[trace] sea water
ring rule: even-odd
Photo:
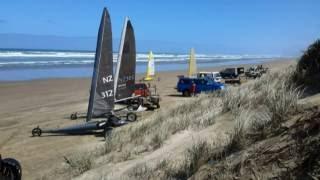
[[[10,49],[0,49],[0,81],[19,81],[39,79],[58,78],[92,77],[94,57],[94,51],[68,51],[46,50],[32,50]],[[283,58],[283,57],[271,55],[235,55],[213,54],[196,54],[197,64],[198,68],[204,68],[228,65],[245,64],[257,64],[269,61],[276,58]],[[156,72],[167,71],[184,70],[188,70],[188,60],[189,56],[188,54],[168,53],[154,53]],[[136,73],[145,73],[148,59],[148,53],[137,53]],[[114,68],[116,65],[117,53],[113,53]]]

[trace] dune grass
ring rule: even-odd
[[[310,88],[319,87],[320,73],[320,40],[317,40],[314,44],[310,45],[308,49],[300,59],[297,66],[292,66],[284,70],[275,72],[270,72],[256,80],[245,84],[239,87],[230,88],[216,96],[222,99],[222,112],[234,114],[234,131],[229,136],[229,142],[221,146],[222,150],[217,151],[217,147],[207,146],[205,152],[203,152],[204,147],[202,143],[195,144],[193,148],[198,151],[186,150],[186,160],[182,162],[177,172],[173,167],[174,161],[165,163],[168,165],[163,169],[165,179],[186,179],[192,176],[199,168],[202,164],[207,164],[212,160],[219,160],[217,154],[222,155],[224,159],[228,156],[249,146],[255,142],[264,139],[281,131],[282,125],[287,119],[291,115],[299,112],[298,100],[304,92],[305,88]],[[226,173],[235,171],[227,164],[223,165],[226,171],[216,175],[214,179],[233,179],[234,175]],[[257,174],[260,178],[264,179],[264,174]],[[198,152],[203,153],[203,156],[197,157]]]
[[[85,152],[78,154],[65,157],[65,162],[67,166],[64,170],[60,170],[60,174],[67,174],[67,177],[72,177],[77,176],[93,168],[106,163],[126,161],[134,158],[140,154],[149,151],[153,151],[161,147],[166,140],[173,135],[182,131],[190,129],[196,131],[207,127],[215,123],[215,118],[221,111],[221,100],[211,95],[205,94],[184,102],[171,109],[166,109],[155,112],[150,118],[130,124],[120,128],[115,129],[107,136],[104,144],[95,148],[91,153]],[[104,159],[97,162],[95,161],[100,158]]]
[[[222,102],[217,98],[208,98],[208,95],[201,95],[201,96],[181,104],[176,107],[169,110],[161,110],[148,119],[127,126],[119,129],[115,129],[109,137],[107,137],[105,147],[105,154],[107,154],[114,151],[121,152],[128,148],[134,154],[138,154],[145,151],[155,150],[161,147],[164,141],[168,139],[172,135],[187,129],[195,129],[193,130],[201,129],[214,124],[216,115],[221,111],[219,107]]]
[[[298,107],[298,100],[301,94],[300,89],[293,85],[292,79],[295,69],[294,67],[290,67],[285,70],[277,72],[270,72],[260,78],[237,87],[229,87],[225,91],[211,94],[206,94],[184,102],[171,109],[165,109],[157,112],[149,118],[145,120],[136,122],[115,130],[106,139],[104,146],[97,149],[96,154],[89,160],[80,158],[79,164],[77,158],[69,157],[67,163],[73,170],[72,172],[77,175],[89,170],[93,167],[99,166],[105,163],[125,161],[134,158],[142,153],[155,150],[162,147],[165,141],[173,135],[187,129],[199,130],[215,124],[215,118],[223,113],[231,113],[234,118],[234,131],[230,134],[227,142],[216,143],[200,140],[195,142],[193,146],[185,151],[184,158],[178,162],[174,160],[165,160],[152,167],[147,164],[140,164],[131,170],[128,174],[129,178],[140,179],[148,179],[158,177],[165,179],[185,179],[192,176],[201,166],[211,160],[218,160],[240,150],[253,143],[266,137],[272,132],[274,132],[281,128],[281,124],[291,112],[297,111]],[[101,157],[105,157],[103,161],[97,164],[93,160]]]
[[[285,121],[288,116],[299,109],[298,100],[301,95],[301,90],[294,85],[292,78],[295,70],[294,65],[282,71],[268,73],[260,78],[237,87],[230,87],[225,91],[221,93],[213,94],[211,98],[215,97],[221,99],[221,112],[226,113],[232,113],[234,118],[234,126],[233,131],[229,136],[228,142],[223,142],[219,145],[213,143],[214,139],[210,142],[199,140],[190,148],[185,151],[185,157],[181,162],[176,162],[176,160],[166,161],[165,166],[159,166],[163,169],[148,167],[144,166],[144,173],[148,174],[148,178],[154,178],[160,175],[161,179],[186,179],[192,176],[202,165],[206,164],[210,161],[218,161],[233,153],[241,150],[253,143],[257,141],[265,138],[269,135],[281,129],[281,124]],[[152,177],[155,172],[161,172]],[[201,98],[194,101],[202,100]],[[206,106],[201,107],[206,109]],[[138,178],[139,176],[133,176]],[[134,175],[135,173],[130,174]]]

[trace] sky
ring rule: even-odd
[[[0,7],[0,48],[29,48],[91,50],[95,49],[96,39],[99,24],[103,7],[107,7],[111,17],[114,42],[114,49],[117,49],[119,39],[122,29],[125,16],[129,16],[134,26],[138,51],[185,52],[194,47],[197,52],[216,54],[265,54],[295,56],[300,53],[311,43],[320,37],[320,21],[319,0],[213,0],[95,0],[2,0]]]

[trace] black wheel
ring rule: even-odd
[[[183,91],[183,96],[187,97],[191,96],[190,95],[189,91]]]
[[[128,113],[127,116],[127,120],[132,122],[136,121],[137,117],[138,116],[134,113]]]
[[[159,109],[160,108],[160,104],[158,104],[160,103],[156,104],[156,108]]]
[[[22,172],[21,166],[19,162],[16,160],[11,158],[7,158],[2,160],[2,166],[4,166],[7,170],[5,175],[7,176],[3,179],[7,179],[5,178],[12,180],[10,179],[15,180],[21,180]],[[0,176],[1,178],[1,173]]]
[[[32,131],[32,136],[41,136],[42,132],[42,131],[38,126],[36,129],[35,127]]]
[[[76,120],[77,118],[77,113],[73,113],[72,115],[71,113],[70,119],[72,120]]]

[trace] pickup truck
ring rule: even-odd
[[[179,77],[179,80],[176,87],[177,91],[182,93],[183,96],[190,96],[191,88],[192,88],[192,84],[195,83],[196,86],[195,93],[207,92],[211,92],[224,89],[224,84],[219,82],[215,82],[212,78],[193,78],[183,77]]]

